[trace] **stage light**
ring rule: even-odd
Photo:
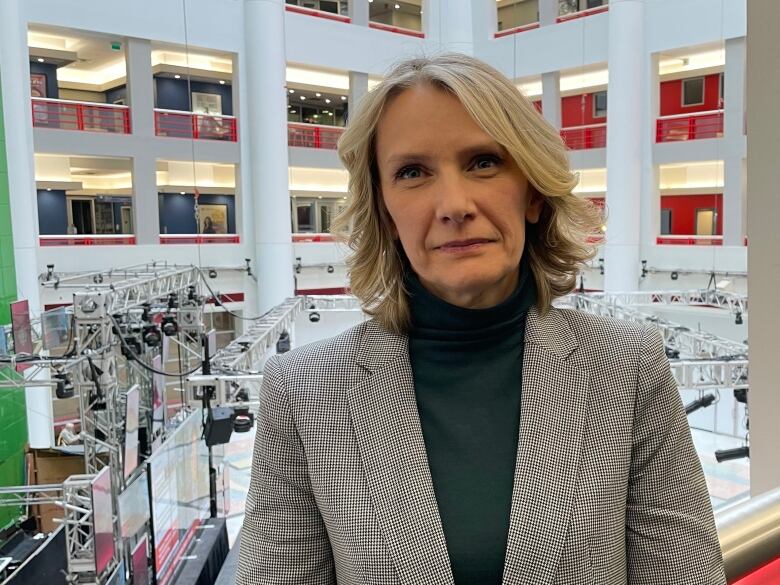
[[[218,275],[216,270],[212,268],[213,269],[209,269],[208,274],[209,277],[213,279],[217,277],[217,275]]]
[[[56,382],[55,394],[58,399],[65,399],[75,397],[75,389],[73,384],[66,374],[55,374],[53,377]]]
[[[743,324],[743,319],[742,312],[738,310],[737,311],[735,315],[735,324],[739,325]]]
[[[54,267],[56,266],[52,263],[53,264],[48,264],[46,265],[47,269],[46,279],[47,281],[52,279],[54,274]]]
[[[287,331],[283,331],[276,343],[276,350],[277,354],[285,353],[291,350],[291,342],[289,334]]]
[[[142,337],[145,344],[150,347],[157,347],[161,344],[162,340],[162,336],[160,330],[154,325],[146,325],[143,329],[143,333]]]
[[[315,323],[319,322],[321,318],[320,314],[318,312],[314,311],[314,312],[309,313],[309,318],[310,322]]]
[[[327,268],[327,273],[331,274],[334,273],[335,268],[331,265],[328,265]]]
[[[179,329],[178,325],[173,315],[165,315],[162,320],[162,324],[161,326],[163,334],[169,337],[175,336],[178,333]]]
[[[679,276],[678,272],[674,271],[672,271],[670,276],[672,280],[677,280]]]

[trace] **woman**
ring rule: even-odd
[[[487,65],[464,55],[448,54],[402,62],[361,103],[339,143],[339,154],[349,173],[350,205],[341,221],[352,223],[351,289],[374,318],[334,338],[269,359],[265,372],[252,474],[241,543],[238,585],[281,583],[300,584],[649,584],[725,584],[722,561],[705,482],[660,336],[651,327],[550,307],[553,299],[572,291],[580,264],[593,255],[586,240],[600,225],[599,211],[571,193],[575,183],[561,139],[507,79]]]

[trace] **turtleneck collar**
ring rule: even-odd
[[[405,281],[408,292],[412,324],[410,336],[414,338],[448,341],[463,341],[488,338],[503,335],[508,331],[517,328],[524,320],[528,309],[536,302],[537,294],[536,285],[529,265],[524,255],[519,267],[520,273],[517,287],[509,297],[501,303],[493,307],[482,309],[473,309],[458,307],[447,302],[432,294],[424,287],[410,267],[405,274]]]

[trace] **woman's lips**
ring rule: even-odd
[[[471,251],[479,249],[484,245],[492,242],[492,240],[480,238],[473,238],[475,239],[460,240],[448,242],[438,247],[439,250],[450,253],[454,253]]]

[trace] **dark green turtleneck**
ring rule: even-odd
[[[499,305],[486,309],[466,309],[454,306],[429,293],[410,270],[407,276],[412,322],[409,338],[409,349],[417,402],[434,487],[456,585],[501,585],[508,534],[514,474],[518,441],[525,320],[527,310],[536,302],[536,287],[526,261],[521,263],[519,285],[511,296]]]

